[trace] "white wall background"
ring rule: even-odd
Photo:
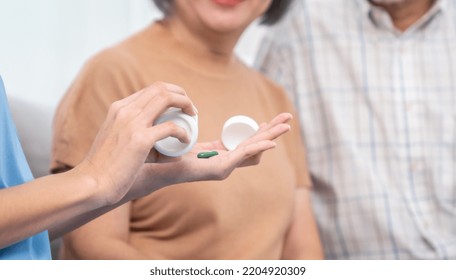
[[[51,122],[54,110],[62,96],[87,59],[100,50],[121,40],[130,34],[147,26],[151,21],[160,17],[160,13],[149,0],[0,0],[0,74],[4,81],[13,114],[25,152],[35,176],[41,176],[47,173],[50,152]],[[248,64],[252,64],[259,42],[266,29],[253,24],[244,35],[236,51]]]

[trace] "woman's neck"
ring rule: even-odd
[[[226,33],[214,32],[206,30],[198,29],[193,30],[180,19],[172,16],[164,20],[164,23],[169,29],[175,38],[187,47],[203,55],[207,55],[213,59],[219,60],[222,62],[231,63],[234,59],[234,48],[242,33],[239,34],[235,33]]]

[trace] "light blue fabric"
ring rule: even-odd
[[[2,79],[0,78],[0,196],[1,194],[1,189],[19,185],[33,179],[33,176],[30,170],[17,136],[15,127],[11,118],[10,112],[8,108],[6,96]],[[5,248],[0,248],[0,260],[9,259],[25,260],[28,259],[51,259],[50,244],[47,231],[45,231]],[[0,229],[2,231],[8,231],[8,229]],[[4,213],[0,213],[0,217],[4,215]]]

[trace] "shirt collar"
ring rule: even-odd
[[[391,31],[395,33],[401,33],[396,30],[388,13],[383,9],[373,5],[367,0],[357,0],[362,13],[364,15],[377,27],[386,29]],[[439,14],[445,11],[448,4],[448,0],[436,0],[430,10],[419,20],[408,29],[405,33],[410,33],[420,29],[424,28]]]

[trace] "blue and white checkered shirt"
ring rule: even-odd
[[[256,63],[260,69],[286,88],[297,106],[308,153],[308,161],[314,185],[314,208],[327,258],[334,259],[456,259],[456,0],[437,0],[431,10],[403,34],[395,30],[389,16],[384,10],[373,6],[366,0],[299,0],[289,17],[268,34],[263,43]]]

